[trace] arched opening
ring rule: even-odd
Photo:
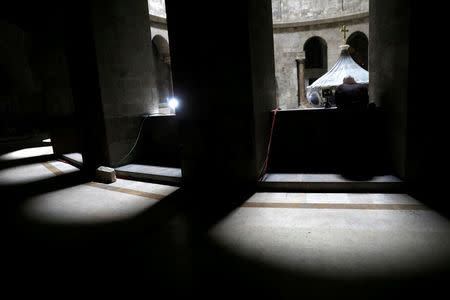
[[[169,45],[166,39],[160,35],[156,35],[152,40],[152,44],[154,61],[157,77],[156,75],[156,84],[158,93],[159,103],[164,106],[167,102],[168,98],[172,97],[172,86],[171,71],[170,60]]]
[[[323,38],[315,36],[308,39],[305,43],[303,49],[305,53],[305,77],[306,85],[311,85],[314,81],[327,72],[327,44]]]
[[[347,40],[347,44],[350,45],[349,52],[354,61],[359,65],[366,70],[368,70],[368,39],[366,35],[359,31],[355,31],[357,32],[352,33]]]

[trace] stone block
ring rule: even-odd
[[[112,168],[102,166],[98,168],[97,168],[95,177],[96,181],[104,183],[112,183],[116,181],[116,177],[115,170]]]

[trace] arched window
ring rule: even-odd
[[[305,43],[303,47],[305,54],[305,83],[307,86],[310,85],[317,79],[327,72],[327,44],[323,38],[315,36],[308,39]]]
[[[312,69],[314,68],[319,69],[327,68],[327,43],[321,38],[316,36],[307,40],[304,45],[305,57],[305,68]]]
[[[363,33],[359,31],[355,31],[357,32],[352,33],[347,40],[347,44],[350,45],[349,52],[355,62],[359,64],[360,66],[366,70],[368,70],[368,40],[367,36]]]
[[[152,44],[154,60],[155,67],[157,76],[156,77],[156,84],[159,96],[159,103],[166,103],[167,99],[171,97],[172,95],[171,70],[170,63],[169,45],[165,38],[160,35],[156,35],[152,40]]]

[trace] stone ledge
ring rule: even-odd
[[[301,27],[315,25],[333,23],[346,21],[350,20],[361,19],[369,17],[369,12],[363,12],[361,13],[357,13],[334,17],[304,21],[296,22],[285,22],[273,23],[273,28],[282,28]],[[161,17],[154,15],[149,15],[151,23],[168,25],[166,18]]]
[[[152,23],[162,24],[166,25],[167,23],[166,18],[160,17],[155,15],[151,15],[151,13],[149,16],[151,24]]]
[[[273,24],[273,28],[282,28],[301,27],[314,25],[325,24],[341,22],[351,20],[362,19],[368,17],[369,17],[369,12],[361,12],[363,13],[358,13],[335,17],[305,21],[297,22],[285,22],[275,23]]]
[[[117,175],[121,177],[121,178],[135,180],[162,184],[180,186],[182,177],[180,168],[176,168],[155,166],[136,164],[129,164],[115,169]]]
[[[263,181],[257,183],[257,187],[258,191],[280,192],[292,191],[299,192],[363,192],[391,193],[406,192],[406,183],[393,175],[377,176],[363,180],[357,180],[347,179],[338,174],[279,174],[274,173],[266,175]]]

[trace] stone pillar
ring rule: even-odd
[[[64,41],[71,87],[73,96],[76,118],[80,127],[81,143],[81,151],[83,158],[83,169],[93,178],[97,168],[107,163],[108,159],[107,143],[98,72],[97,60],[93,36],[93,29],[91,23],[91,19],[90,8],[87,2],[81,1],[74,4],[71,8],[70,13],[65,13],[65,24]]]
[[[370,1],[370,17],[369,64],[370,79],[369,88],[371,101],[382,107],[386,113],[386,124],[384,124],[387,134],[388,153],[392,156],[388,158],[395,173],[404,179],[406,175],[406,150],[407,109],[410,96],[408,95],[409,49],[410,15],[410,2],[406,0],[399,0],[390,2]]]
[[[170,79],[169,86],[169,95],[171,98],[174,97],[173,88],[172,71],[171,66],[170,55],[166,55],[163,57],[164,63],[166,63],[169,69],[169,81]]]
[[[276,107],[271,0],[248,0],[240,3],[237,11],[236,3],[225,1],[218,2],[166,1],[166,8],[170,45],[174,91],[175,95],[181,102],[176,114],[180,124],[181,152],[181,162],[184,185],[208,189],[222,185],[219,191],[224,192],[236,185],[247,185],[256,183],[264,164],[270,131],[271,111]],[[201,28],[201,36],[192,35],[192,28]]]
[[[100,84],[108,145],[109,159],[109,165],[115,167],[129,162],[133,159],[134,151],[127,159],[121,160],[132,148],[139,130],[143,115],[158,111],[158,101],[156,94],[155,68],[153,64],[153,58],[150,25],[148,14],[148,2],[144,0],[138,0],[130,2],[119,0],[96,0],[91,2],[93,20],[92,20]]]
[[[302,55],[300,55],[296,58],[298,75],[298,84],[299,102],[298,104],[299,108],[306,105],[307,101],[306,96],[305,77],[304,72],[305,59],[304,52],[302,52]]]
[[[148,17],[148,4],[146,0],[138,0],[129,2],[118,0],[96,0],[92,1],[81,1],[75,5],[71,13],[70,28],[68,50],[71,54],[72,78],[76,83],[74,94],[79,94],[77,98],[80,115],[84,119],[83,112],[90,116],[84,123],[85,145],[88,149],[83,154],[97,153],[91,164],[98,165],[116,166],[128,163],[132,160],[137,151],[132,152],[127,158],[123,159],[133,146],[139,130],[143,115],[158,111],[158,101],[155,96],[156,92],[150,26],[150,21]],[[98,131],[95,135],[91,131]]]

